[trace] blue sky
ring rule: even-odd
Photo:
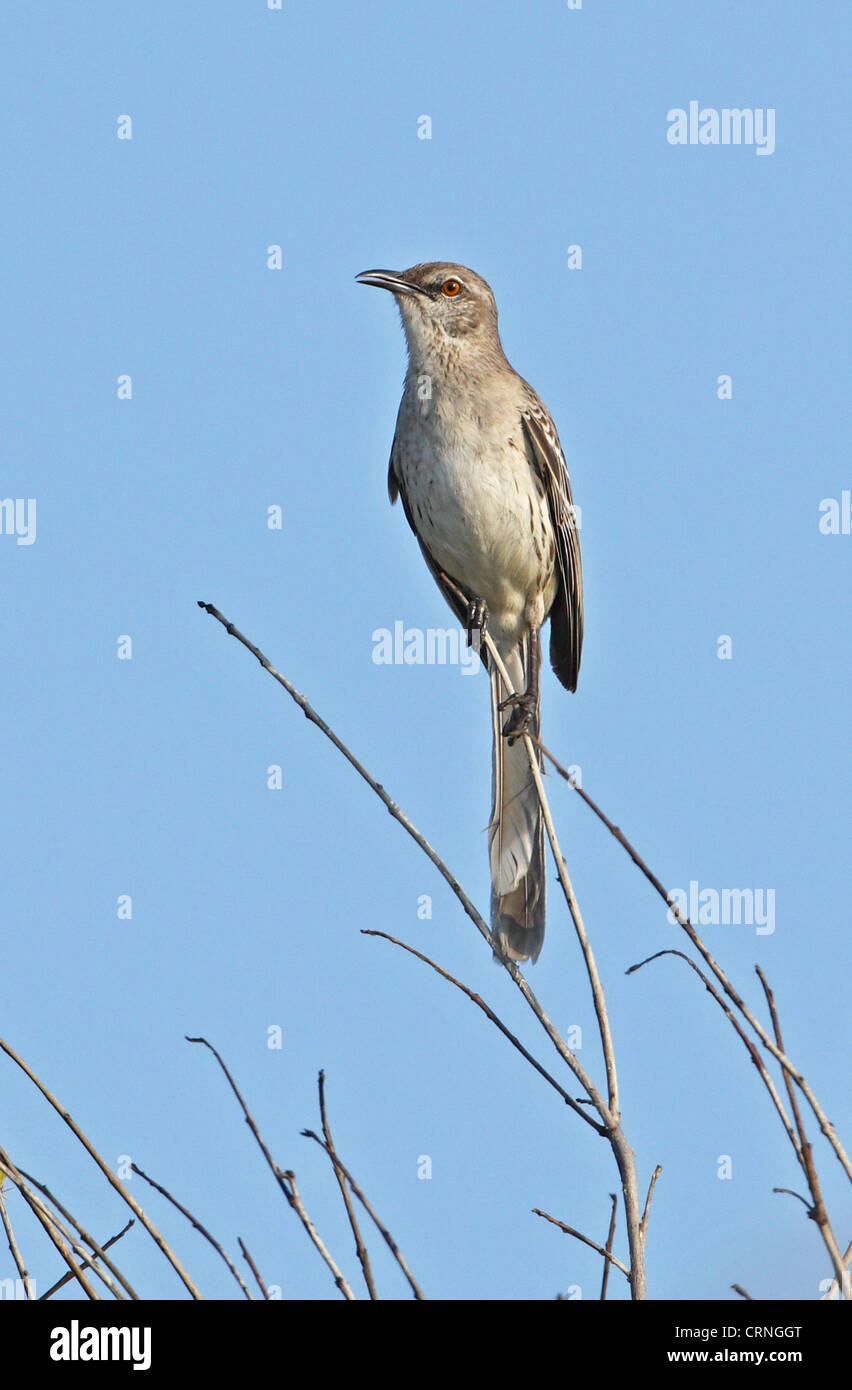
[[[466,981],[550,1064],[543,1036],[433,868],[289,699],[195,602],[212,601],[303,691],[438,848],[479,906],[487,907],[488,683],[450,666],[375,664],[377,629],[447,627],[450,618],[384,482],[405,355],[391,298],[353,283],[359,270],[444,258],[474,266],[495,288],[507,356],[547,401],[560,430],[582,519],[587,638],[576,696],[544,675],[543,735],[670,886],[774,891],[774,931],[708,925],[705,939],[756,1008],[758,960],[776,989],[789,1049],[848,1138],[850,535],[822,533],[820,503],[849,491],[846,6],[655,3],[408,4],[124,3],[8,7],[3,41],[6,349],[2,498],[37,499],[34,543],[0,534],[3,735],[1,1033],[45,1079],[112,1164],[126,1154],[188,1204],[236,1256],[238,1234],[284,1297],[338,1297],[255,1150],[212,1059],[182,1039],[203,1033],[224,1053],[281,1165],[295,1169],[307,1208],[354,1282],[356,1265],[330,1170],[299,1130],[316,1122],[316,1071],[325,1067],[334,1137],[431,1297],[537,1299],[572,1290],[597,1298],[600,1259],[529,1214],[535,1205],[602,1240],[617,1176],[609,1154],[456,991],[363,928],[399,935]],[[661,1162],[647,1250],[652,1297],[725,1298],[735,1280],[757,1297],[814,1298],[829,1270],[812,1223],[772,1186],[802,1187],[782,1130],[741,1046],[698,982],[671,958],[626,978],[630,964],[681,939],[646,882],[572,792],[550,780],[560,836],[608,993],[628,1132],[643,1185]],[[125,1222],[122,1206],[26,1080],[6,1061],[0,1069],[6,1145],[104,1240]],[[600,1077],[588,987],[554,884],[544,953],[529,978],[557,1025],[583,1028],[583,1062]],[[670,144],[667,113],[690,104],[775,111],[775,147]],[[134,1178],[132,1187],[211,1298],[238,1291],[198,1235]],[[138,1229],[124,1240],[124,1262],[147,1297],[182,1297],[180,1285]],[[845,1246],[852,1213],[838,1162],[818,1145],[826,1198]],[[42,1290],[60,1271],[13,1196],[9,1207]],[[406,1286],[373,1241],[383,1292],[402,1298]]]

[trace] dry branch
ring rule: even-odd
[[[644,1244],[647,1234],[647,1228],[651,1203],[656,1184],[662,1172],[662,1166],[658,1164],[655,1169],[650,1182],[642,1217],[640,1225],[641,1236]]]
[[[34,1301],[34,1295],[30,1287],[30,1281],[14,1232],[7,1210],[5,1196],[2,1190],[2,1186],[5,1179],[5,1174],[0,1181],[0,1217],[6,1233],[8,1245],[24,1288],[27,1301]]]
[[[242,1238],[238,1236],[238,1241],[242,1253],[257,1283],[264,1300],[269,1301],[269,1294],[267,1286],[263,1280],[255,1263]]]
[[[334,1150],[313,1131],[305,1130],[302,1135],[316,1142],[324,1151],[349,1184],[353,1192],[370,1216],[403,1272],[417,1301],[424,1301],[424,1296],[412,1274],[399,1248],[391,1234],[383,1224],[368,1200]]]
[[[666,904],[675,919],[704,959],[726,993],[756,1033],[762,1044],[775,1058],[804,1094],[822,1130],[848,1177],[852,1180],[852,1164],[832,1124],[803,1074],[770,1036],[746,1005],[690,922],[680,910],[675,900],[620,830],[605,814],[584,788],[579,786],[559,761],[537,738],[535,744],[554,767],[558,773],[573,789],[614,836]]]
[[[454,985],[482,1010],[485,1014],[530,1064],[557,1092],[566,1104],[600,1135],[605,1135],[606,1131],[603,1126],[598,1124],[565,1090],[559,1083],[527,1050],[517,1037],[506,1027],[490,1007],[484,1002],[480,996],[424,954],[402,941],[386,933],[373,929],[362,929],[362,934],[387,940],[427,964],[443,978]]]
[[[201,1299],[202,1295],[193,1281],[165,1240],[141,1207],[123,1185],[67,1111],[27,1064],[1,1037],[0,1047],[26,1074],[65,1122],[107,1178],[110,1183],[135,1214],[174,1269],[194,1299]]]
[[[606,1246],[606,1257],[603,1263],[603,1268],[600,1301],[605,1301],[608,1282],[616,1223],[617,1207],[617,1193],[610,1194],[612,1205],[611,1217]]]
[[[46,1301],[56,1292],[67,1284],[74,1276],[69,1272],[56,1281],[46,1292],[39,1297],[39,1301]],[[102,1250],[105,1251],[118,1242],[135,1223],[135,1219],[131,1217],[120,1231],[103,1244]],[[91,1265],[98,1256],[94,1256],[85,1263],[84,1268]]]
[[[586,1071],[558,1033],[516,965],[509,960],[502,963],[560,1055],[585,1090],[601,1120],[614,1154],[622,1183],[631,1256],[631,1289],[634,1300],[646,1298],[644,1252],[640,1232],[640,1214],[634,1154],[621,1128],[614,1054],[603,993],[582,919],[552,822],[532,740],[525,734],[525,743],[561,884],[577,931],[589,976],[603,1047],[609,1095],[606,1101]],[[211,604],[200,600],[198,606],[214,618],[257,659],[261,666],[286,690],[308,719],[322,731],[384,803],[390,814],[401,824],[438,869],[485,940],[494,949],[490,931],[462,887],[435,850],[357,758],[289,680],[273,667],[265,655]],[[507,690],[513,689],[497,652],[486,631],[485,645],[506,680]]]
[[[349,1284],[326,1247],[310,1219],[298,1192],[294,1172],[282,1170],[275,1161],[248,1107],[227,1066],[216,1048],[203,1037],[187,1037],[187,1041],[205,1046],[215,1057],[243,1112],[244,1117],[264,1157],[291,1209],[295,1211],[305,1230],[321,1257],[330,1269],[335,1283],[344,1298],[354,1300],[355,1296]]]
[[[370,1299],[374,1301],[378,1299],[367,1248],[364,1243],[350,1197],[346,1180],[343,1176],[336,1161],[333,1168],[341,1193],[356,1246],[356,1252],[361,1264]],[[318,1077],[319,1104],[323,1134],[330,1153],[336,1158],[336,1152],[328,1120],[325,1096],[325,1075],[322,1069]]]
[[[191,1225],[209,1242],[219,1255],[240,1287],[246,1299],[253,1301],[253,1296],[227,1253],[221,1245],[187,1208],[182,1204],[164,1187],[151,1178],[139,1167],[135,1163],[131,1163],[131,1169],[155,1190],[163,1196],[190,1221]]]
[[[789,1074],[784,1070],[784,1078],[799,1140],[797,1155],[806,1176],[811,1197],[811,1205],[807,1212],[817,1225],[833,1265],[836,1278],[842,1281],[845,1269],[842,1253],[828,1217],[813,1156],[812,1147],[808,1139],[793,1083]],[[766,997],[777,1045],[783,1051],[783,1040],[779,1018],[773,993],[759,964],[756,970]]]
[[[580,1232],[540,1209],[534,1208],[533,1213],[558,1227],[564,1233],[587,1245],[601,1255],[605,1261],[611,1263],[623,1273],[629,1282],[631,1277],[630,1270],[615,1256],[611,1252]]]
[[[93,1252],[95,1259],[101,1259],[119,1283],[123,1286],[131,1300],[138,1300],[138,1294],[119,1268],[105,1253],[107,1246],[101,1247],[71,1213],[62,1204],[49,1188],[24,1170],[20,1170],[23,1177],[35,1187],[48,1201],[54,1205],[66,1221],[70,1223]],[[115,1243],[134,1223],[132,1217],[128,1224],[110,1243]]]

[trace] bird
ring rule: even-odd
[[[577,518],[564,453],[550,413],[537,393],[509,364],[500,340],[496,301],[490,285],[474,270],[454,262],[427,262],[401,272],[379,269],[360,272],[357,282],[389,291],[397,303],[406,340],[408,364],[389,461],[388,490],[391,503],[399,499],[437,586],[471,639],[486,628],[506,667],[513,689],[508,690],[484,646],[481,651],[490,675],[492,726],[492,806],[488,831],[491,886],[491,933],[495,960],[521,962],[538,960],[545,932],[546,882],[544,821],[523,734],[540,737],[541,627],[550,619],[550,665],[565,690],[576,691],[583,643],[583,583]]]

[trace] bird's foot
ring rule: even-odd
[[[465,625],[467,629],[467,647],[473,647],[478,652],[481,646],[482,638],[487,626],[488,612],[485,600],[481,598],[474,598],[468,601]]]
[[[520,737],[529,732],[533,724],[536,711],[536,701],[535,696],[528,693],[514,694],[501,701],[497,709],[501,711],[510,707],[513,711],[502,730],[503,736],[507,738],[510,746]]]

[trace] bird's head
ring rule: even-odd
[[[420,264],[402,272],[372,269],[356,276],[358,282],[390,290],[400,310],[410,354],[415,360],[423,358],[440,345],[442,339],[448,339],[463,350],[469,345],[499,346],[496,303],[490,285],[475,272],[460,264],[439,262]]]

